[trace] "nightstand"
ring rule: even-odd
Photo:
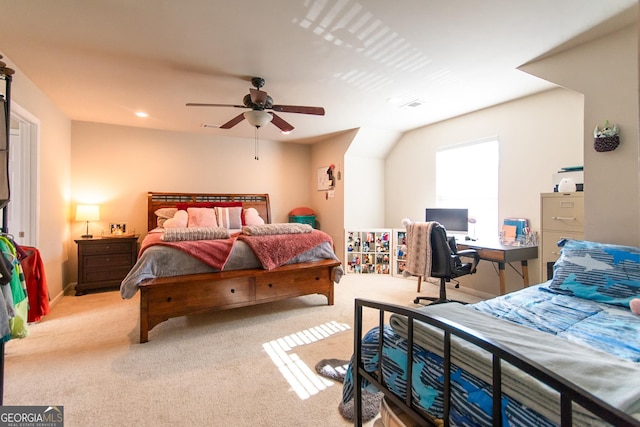
[[[119,288],[121,282],[136,262],[138,250],[138,235],[129,237],[106,237],[84,238],[75,240],[78,246],[78,278],[75,290],[76,296],[82,295],[88,290],[115,288]]]

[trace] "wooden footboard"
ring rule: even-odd
[[[311,294],[321,294],[327,297],[329,306],[334,304],[334,284],[333,269],[341,264],[337,260],[322,260],[320,261],[288,265],[271,270],[257,269],[239,270],[153,279],[140,284],[140,343],[148,342],[148,334],[151,329],[162,322],[171,318],[189,315],[209,311],[220,310],[271,302]]]

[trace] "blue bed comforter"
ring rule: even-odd
[[[640,316],[634,314],[627,308],[555,293],[548,289],[549,282],[468,306],[478,311],[541,331],[553,334],[572,342],[583,344],[610,354],[617,357],[635,362],[640,362]]]
[[[535,286],[510,294],[464,307],[465,310],[473,310],[560,337],[578,349],[587,346],[602,353],[604,358],[611,357],[611,364],[618,360],[624,364],[631,364],[635,368],[640,361],[640,316],[633,315],[628,309],[549,292],[547,284]],[[454,364],[452,371],[452,410],[450,421],[452,425],[490,425],[491,415],[491,385]],[[442,357],[438,352],[423,348],[414,344],[414,362],[413,395],[418,405],[436,417],[442,417]],[[383,375],[393,391],[400,396],[406,396],[406,383],[403,379],[407,342],[402,336],[402,332],[387,325],[384,330],[383,365]],[[535,409],[524,405],[504,393],[502,402],[504,425],[552,425],[556,424]],[[378,329],[374,328],[363,339],[363,360],[368,371],[375,372],[378,365]],[[349,368],[343,389],[343,401],[352,400],[353,378]]]

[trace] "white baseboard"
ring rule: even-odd
[[[66,295],[73,295],[76,282],[71,282],[57,295],[52,299],[50,301],[50,307],[52,307],[62,300],[62,298]]]

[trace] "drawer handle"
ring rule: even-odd
[[[273,284],[269,283],[268,286],[270,288],[274,287],[273,286]]]
[[[167,302],[170,302],[168,303],[172,302],[172,298],[170,297],[169,297],[167,298]]]
[[[235,293],[235,289],[232,288],[230,291],[232,294]]]
[[[319,277],[315,277],[316,282],[317,281],[321,280],[321,278]]]
[[[577,219],[574,217],[569,217],[553,216],[552,219],[557,220],[575,221]]]

